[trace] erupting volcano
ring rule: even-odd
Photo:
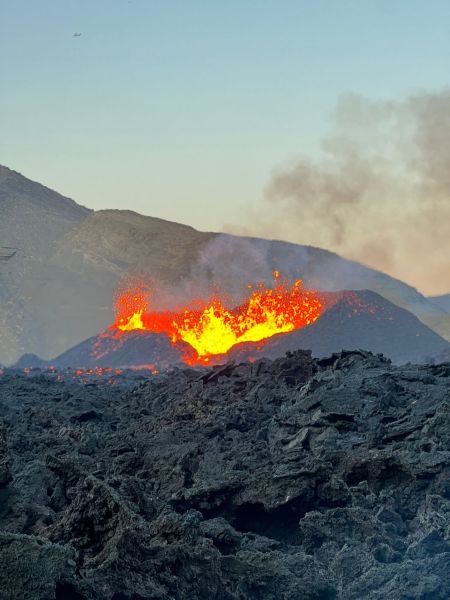
[[[287,333],[313,323],[321,316],[322,304],[316,292],[304,289],[301,279],[291,283],[280,279],[279,272],[274,272],[274,286],[268,287],[262,283],[246,286],[250,294],[238,307],[226,308],[225,295],[216,292],[206,301],[198,299],[192,302],[190,307],[185,307],[175,311],[153,312],[149,310],[147,294],[140,289],[128,289],[119,293],[116,300],[116,323],[112,328],[122,333],[138,330],[167,334],[174,345],[180,341],[186,342],[195,352],[195,358],[186,357],[186,363],[209,363],[211,357],[225,354],[236,345],[246,342],[259,342],[280,333]]]

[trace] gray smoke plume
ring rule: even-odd
[[[322,141],[323,157],[317,162],[305,158],[290,167],[276,173],[266,191],[262,217],[251,216],[252,226],[245,230],[250,233],[282,238],[301,243],[323,247],[387,272],[414,285],[428,294],[450,292],[450,88],[437,93],[419,93],[400,102],[373,102],[356,95],[345,96],[339,102],[335,113],[333,133]]]

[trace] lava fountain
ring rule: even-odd
[[[279,272],[274,272],[274,284],[270,288],[261,282],[255,285],[247,285],[248,295],[240,305],[232,308],[226,308],[224,296],[217,292],[206,301],[195,299],[190,306],[174,311],[157,312],[149,310],[147,295],[139,289],[129,289],[118,293],[116,300],[116,321],[113,329],[122,334],[136,330],[163,333],[169,336],[173,344],[182,341],[194,349],[196,357],[185,360],[191,364],[207,364],[212,357],[225,354],[236,345],[248,342],[259,342],[281,333],[286,333],[314,323],[322,314],[322,304],[317,293],[304,288],[301,279],[290,283],[280,279]]]

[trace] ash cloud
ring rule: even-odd
[[[450,292],[450,92],[449,88],[435,93],[422,93],[411,96],[402,101],[374,102],[357,95],[347,95],[340,100],[336,109],[332,133],[322,141],[323,154],[317,162],[304,157],[289,167],[276,172],[266,191],[263,208],[264,217],[251,216],[251,224],[246,231],[323,247],[387,272],[415,286],[426,294]]]

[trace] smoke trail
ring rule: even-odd
[[[323,247],[387,272],[429,293],[445,293],[450,289],[450,88],[437,93],[420,93],[400,102],[373,102],[356,95],[345,96],[339,102],[335,113],[333,133],[322,141],[323,157],[317,162],[305,158],[290,167],[276,173],[266,191],[264,203],[264,218],[255,225],[255,214],[247,231]]]

